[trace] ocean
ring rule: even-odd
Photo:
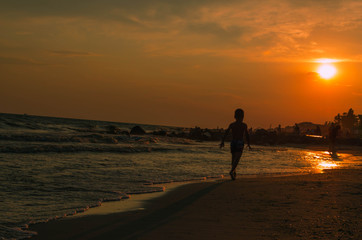
[[[179,182],[187,182],[191,180],[202,181],[209,179],[227,178],[230,170],[230,155],[228,146],[220,150],[217,142],[198,141],[182,138],[152,135],[152,132],[163,130],[169,134],[182,132],[186,133],[190,130],[185,128],[138,124],[59,118],[11,114],[0,114],[0,239],[14,238],[18,239],[30,237],[33,233],[27,231],[28,225],[76,214],[98,206],[107,201],[127,201],[129,195],[163,191],[162,183]],[[238,175],[287,174],[319,172],[323,169],[360,166],[362,158],[345,153],[333,158],[327,153],[287,147],[254,146],[252,151],[245,151],[237,169]],[[120,133],[138,125],[146,131],[145,135],[129,135]],[[111,128],[120,130],[119,134],[109,133]]]

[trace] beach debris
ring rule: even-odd
[[[145,130],[139,126],[135,126],[131,129],[130,134],[133,135],[142,135],[146,134]]]
[[[162,130],[154,131],[151,133],[154,135],[163,136],[167,136],[167,132],[165,130],[161,129]]]
[[[116,126],[112,125],[108,126],[107,127],[107,133],[112,134],[121,134],[122,132],[120,128]]]
[[[127,131],[123,131],[119,134],[124,135],[130,136],[130,133]]]

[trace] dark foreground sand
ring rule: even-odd
[[[40,234],[33,239],[165,239],[169,240],[178,239],[320,239],[362,239],[362,221],[361,217],[362,191],[362,170],[329,170],[322,174],[317,174],[290,176],[247,178],[240,178],[235,181],[209,182],[185,185],[175,189],[169,193],[148,203],[145,210],[99,216],[92,216],[59,220],[30,227]]]

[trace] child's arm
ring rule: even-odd
[[[245,123],[245,136],[248,148],[251,150],[250,143],[250,139],[247,126]]]
[[[224,147],[224,141],[228,134],[230,130],[231,126],[231,124],[230,124],[224,135],[220,144],[220,148]]]

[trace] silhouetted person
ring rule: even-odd
[[[300,129],[298,125],[299,124],[295,124],[294,129],[294,131],[296,135],[300,135]]]
[[[315,135],[322,135],[320,126],[317,126],[315,131]]]
[[[232,134],[232,140],[230,144],[230,146],[232,157],[230,176],[231,176],[232,180],[235,180],[236,176],[236,168],[242,155],[244,147],[244,136],[245,136],[249,149],[251,149],[250,144],[249,136],[247,126],[243,121],[244,117],[244,111],[241,109],[237,109],[236,108],[234,118],[235,116],[236,121],[230,124],[224,135],[220,144],[220,148],[224,147],[224,141],[230,130],[231,130]]]
[[[336,153],[336,148],[335,144],[336,142],[336,138],[338,134],[339,129],[340,131],[340,126],[337,124],[336,126],[333,122],[329,128],[329,152],[333,155],[337,154]]]

